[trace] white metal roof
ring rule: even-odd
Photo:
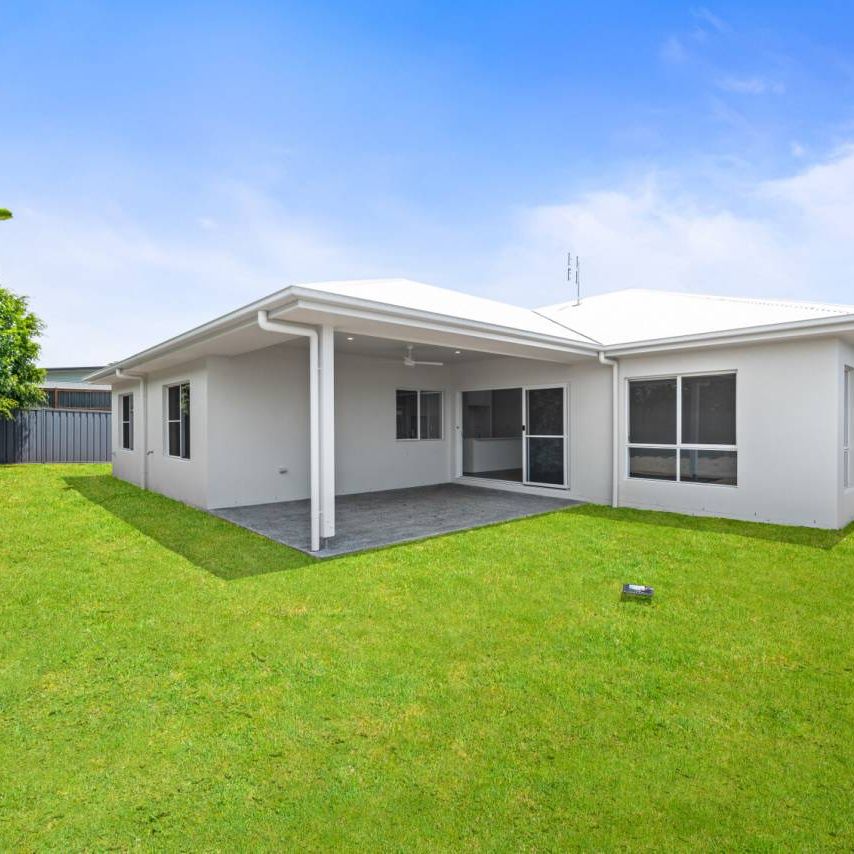
[[[643,289],[628,289],[583,298],[579,305],[570,302],[539,308],[539,312],[570,327],[608,347],[616,345],[773,326],[813,320],[854,317],[854,305],[836,305],[782,300],[743,298]]]
[[[506,303],[407,279],[389,279],[351,280],[300,284],[297,288],[363,300],[485,324],[566,339],[587,344],[591,343],[585,336],[576,334],[564,327],[560,321],[546,317],[536,311]]]
[[[233,355],[265,344],[253,321],[259,309],[287,313],[290,320],[313,325],[333,316],[335,328],[354,325],[357,317],[376,326],[365,331],[370,335],[416,340],[414,329],[430,329],[433,336],[444,336],[438,344],[457,347],[464,338],[477,351],[485,338],[523,349],[531,359],[537,347],[561,352],[560,358],[596,356],[597,351],[629,352],[633,350],[699,346],[714,341],[809,334],[836,334],[843,331],[854,340],[854,305],[835,305],[781,300],[737,298],[640,289],[618,291],[584,298],[579,305],[569,302],[534,310],[405,279],[374,279],[295,284],[90,374],[86,380],[94,381],[114,375],[116,367],[151,367],[166,358],[211,356],[209,341],[215,340],[218,355]]]

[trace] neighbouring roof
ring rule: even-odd
[[[854,305],[836,305],[784,300],[705,295],[648,289],[628,289],[586,297],[577,305],[574,301],[540,308],[539,312],[586,335],[607,347],[722,332],[730,332],[824,319],[854,317]]]
[[[73,383],[82,381],[83,378],[101,369],[101,366],[93,366],[71,367],[64,366],[62,367],[47,367],[43,369],[47,372],[44,385],[60,383]]]

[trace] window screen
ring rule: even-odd
[[[682,377],[682,443],[704,445],[734,445],[736,441],[736,423],[735,374],[710,376]]]
[[[121,445],[122,449],[133,450],[133,393],[120,395],[121,436]]]
[[[190,459],[190,387],[189,382],[167,387],[167,443],[169,455],[186,459]]]
[[[401,440],[434,440],[442,438],[442,393],[437,391],[396,390],[396,439]]]
[[[418,420],[417,416],[418,398],[418,392],[410,390],[397,390],[396,395],[396,414],[397,424],[396,435],[397,439],[418,439]]]
[[[420,439],[441,439],[441,393],[422,391],[420,395]]]
[[[635,478],[737,486],[736,414],[736,374],[717,374],[629,381],[629,427],[628,476]]]
[[[631,381],[629,385],[629,397],[630,419],[629,442],[635,444],[676,444],[676,412],[677,380],[671,379]]]

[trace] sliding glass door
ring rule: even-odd
[[[523,398],[524,405],[523,424],[523,483],[531,485],[567,487],[566,425],[567,421],[566,386],[551,386],[546,387],[525,387]]]

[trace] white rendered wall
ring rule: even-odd
[[[839,437],[838,441],[839,451],[839,513],[838,526],[843,527],[854,520],[854,477],[850,487],[845,487],[845,482],[843,466],[842,447],[845,441],[842,432],[844,424],[844,413],[843,408],[845,404],[844,381],[846,367],[854,369],[854,346],[839,341],[839,361],[838,365],[839,391]],[[852,389],[852,398],[849,402],[852,434],[854,432],[854,389]],[[850,451],[852,461],[850,465],[854,469],[854,446]]]
[[[143,438],[142,407],[139,382],[122,382],[112,387],[112,415],[111,422],[112,444],[112,467],[114,476],[139,486],[142,485]],[[121,448],[122,429],[120,396],[127,393],[133,394],[133,450]]]
[[[838,526],[839,440],[839,354],[836,340],[815,340],[626,358],[620,360],[621,394],[620,419],[621,452],[620,505],[625,506],[787,524],[833,528]],[[737,487],[646,480],[627,477],[625,444],[627,437],[627,379],[688,373],[717,372],[736,370],[738,475]]]
[[[167,372],[155,373],[148,378],[148,437],[150,453],[148,457],[148,488],[194,506],[207,507],[208,459],[207,435],[208,431],[207,402],[207,370],[204,362],[194,362]],[[186,382],[190,383],[190,459],[171,457],[167,454],[166,423],[165,419],[167,386]]]
[[[611,496],[611,398],[612,390],[611,369],[600,365],[592,359],[587,362],[570,365],[504,357],[464,363],[455,367],[453,377],[457,392],[519,387],[527,385],[569,384],[568,464],[569,472],[569,490],[561,493],[567,497],[599,503],[609,503]]]
[[[148,488],[194,506],[207,507],[207,372],[204,362],[194,362],[175,370],[152,374],[148,379],[148,448],[151,452],[148,457]],[[113,438],[114,442],[113,475],[141,486],[144,432],[139,382],[113,386]],[[166,452],[166,426],[164,418],[165,388],[170,384],[190,382],[190,426],[191,458],[187,460],[168,456]],[[130,452],[120,449],[120,422],[118,395],[127,391],[134,392],[134,450]]]
[[[336,490],[338,495],[441,483],[451,480],[452,442],[451,421],[454,395],[448,367],[406,367],[401,361],[338,354],[336,358]],[[443,392],[443,427],[441,440],[401,441],[396,439],[396,389],[407,389]]]
[[[207,507],[212,508],[256,504],[307,498],[309,493],[309,463],[308,345],[304,342],[277,344],[264,349],[233,357],[216,357],[208,360],[209,382],[209,427],[210,469]]]
[[[211,508],[303,499],[309,496],[308,352],[306,343],[284,343],[235,357],[217,357],[208,360],[210,424],[209,428],[210,468],[207,506]],[[401,362],[337,353],[335,365],[336,494],[345,494],[448,482],[451,476],[449,399],[453,398],[448,382],[448,368],[407,368]],[[432,441],[396,441],[396,392],[398,388],[444,391],[443,439]]]

